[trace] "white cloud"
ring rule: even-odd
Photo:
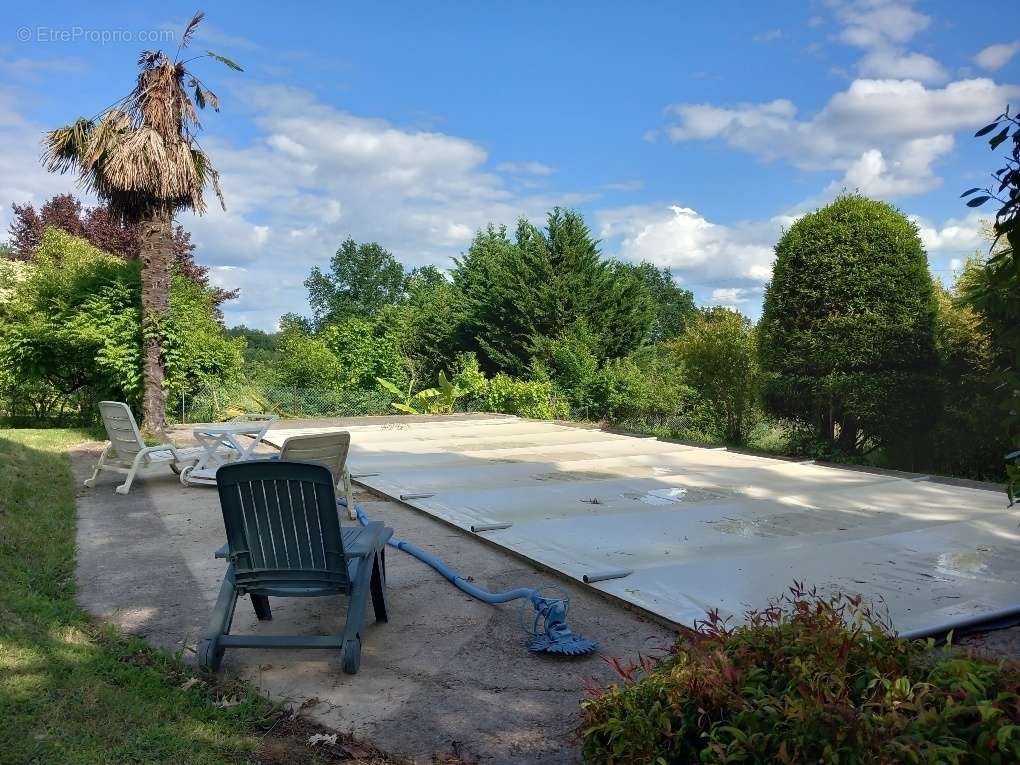
[[[182,222],[192,232],[201,261],[220,268],[217,278],[227,287],[241,287],[241,299],[227,307],[228,319],[270,328],[282,312],[307,310],[303,281],[313,265],[324,266],[344,237],[380,242],[410,267],[428,263],[445,266],[467,247],[475,231],[492,221],[511,224],[520,214],[539,220],[554,204],[575,205],[591,196],[574,193],[520,194],[507,187],[505,175],[545,176],[553,169],[533,161],[487,171],[488,151],[473,141],[440,132],[400,128],[384,120],[363,117],[329,107],[302,90],[282,87],[265,87],[243,93],[245,103],[253,109],[257,135],[250,145],[239,147],[207,137],[204,142],[221,173],[228,211],[211,206],[204,216],[185,216]]]
[[[855,46],[868,48],[884,45],[906,43],[930,25],[931,18],[913,9],[910,3],[897,0],[856,0],[856,2],[838,2],[834,4],[837,18],[844,26],[839,36],[843,41]]]
[[[204,215],[181,214],[179,221],[192,235],[198,261],[210,267],[214,282],[228,288],[241,287],[240,299],[225,306],[228,322],[243,321],[253,326],[272,327],[282,312],[308,310],[303,282],[313,265],[325,265],[344,237],[380,242],[410,267],[428,263],[445,266],[467,247],[475,231],[491,222],[513,223],[521,214],[539,222],[554,205],[574,206],[595,195],[563,192],[525,194],[511,190],[505,174],[485,169],[490,159],[485,148],[471,140],[439,132],[401,128],[383,120],[363,117],[334,109],[305,92],[291,88],[262,86],[241,92],[233,101],[235,111],[250,107],[254,118],[254,137],[241,146],[216,137],[214,119],[202,142],[219,170],[228,209],[224,212],[212,198]],[[11,220],[9,202],[30,201],[38,205],[54,194],[75,190],[75,176],[48,174],[38,161],[42,128],[19,116],[15,95],[0,90],[0,201],[0,225],[5,232]],[[522,163],[518,169],[533,176],[553,171],[540,163]]]
[[[870,196],[885,197],[903,196],[922,192],[939,185],[940,181],[935,174],[932,165],[937,158],[951,151],[954,142],[952,136],[940,135],[929,138],[916,139],[905,143],[890,157],[886,157],[879,149],[869,149],[848,167],[842,181],[831,183],[828,189],[830,193],[842,190],[857,191]]]
[[[529,161],[525,162],[503,162],[496,166],[497,171],[518,175],[525,175],[548,176],[554,173],[553,168],[540,162],[534,161]]]
[[[894,48],[883,48],[875,49],[862,58],[858,65],[859,72],[866,77],[915,80],[927,83],[942,83],[949,79],[948,74],[939,62],[927,55],[914,52],[907,52]]]
[[[599,190],[609,192],[632,192],[641,190],[644,186],[644,181],[640,179],[630,179],[628,180],[606,183],[599,186]]]
[[[47,172],[39,161],[44,133],[44,128],[23,118],[15,109],[18,100],[13,93],[0,89],[0,158],[0,238],[5,238],[12,219],[11,203],[31,202],[38,207],[53,195],[75,190],[72,177],[61,176]]]
[[[753,300],[760,300],[764,291],[764,287],[746,288],[732,287],[730,288],[717,288],[712,290],[709,300],[712,304],[720,305],[731,308],[738,309]]]
[[[669,267],[678,281],[702,293],[714,289],[738,288],[745,290],[758,287],[770,278],[774,255],[773,248],[782,230],[793,218],[776,216],[768,221],[723,225],[711,222],[693,209],[672,205],[644,205],[602,210],[595,217],[600,237],[607,241],[607,249],[614,249],[621,258],[634,262],[647,261],[661,267]]]
[[[977,65],[985,69],[993,71],[1000,69],[1008,63],[1020,50],[1020,41],[1015,41],[1010,43],[1003,43],[990,45],[982,50],[975,56],[974,60]]]
[[[974,120],[1001,111],[1002,105],[1020,93],[1020,87],[996,84],[988,78],[955,81],[942,88],[931,88],[912,80],[856,80],[845,90],[834,94],[818,113],[806,119],[799,118],[794,103],[785,99],[723,107],[707,104],[674,104],[666,111],[677,120],[666,129],[666,135],[674,142],[717,139],[767,161],[785,160],[802,169],[812,171],[843,171],[846,175],[837,185],[862,185],[876,193],[895,195],[918,193],[935,187],[940,183],[932,164],[951,149],[955,130],[973,127]]]
[[[919,216],[910,216],[917,225],[920,237],[925,248],[930,254],[961,253],[977,251],[988,246],[987,232],[992,224],[988,215],[973,212],[964,217],[947,219],[940,225]]]

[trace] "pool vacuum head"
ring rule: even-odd
[[[527,644],[528,650],[538,653],[547,653],[564,656],[575,656],[593,653],[599,645],[594,641],[585,639],[580,635],[574,633],[566,623],[566,616],[570,601],[566,597],[552,598],[539,596],[537,593],[530,599],[536,611],[533,625],[528,631],[531,637]]]

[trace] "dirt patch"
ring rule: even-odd
[[[340,733],[318,724],[299,714],[282,712],[264,736],[263,743],[253,760],[261,765],[325,765],[329,763],[361,763],[365,765],[405,765],[411,761],[390,756],[380,750],[349,735]],[[474,765],[478,760],[464,760],[456,752],[434,755],[433,762],[437,765]]]

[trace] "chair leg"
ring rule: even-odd
[[[224,651],[223,647],[219,645],[220,637],[229,633],[237,601],[237,593],[234,585],[233,564],[228,566],[223,580],[218,597],[208,624],[205,635],[199,646],[199,661],[201,666],[215,672],[219,667]]]
[[[362,558],[359,562],[352,588],[345,627],[342,636],[341,649],[342,669],[349,674],[356,674],[360,666],[361,636],[372,571],[368,558]]]
[[[352,482],[349,470],[344,466],[342,478],[343,489],[345,496],[349,518],[352,520],[357,520],[357,514],[355,508]]]
[[[268,596],[262,595],[251,594],[250,597],[257,618],[261,621],[272,620],[272,614],[269,602]]]
[[[116,487],[115,491],[120,494],[127,495],[137,472],[141,466],[144,456],[142,453],[138,453],[133,461],[124,483]]]
[[[370,586],[375,618],[377,622],[388,622],[388,612],[385,589],[385,549],[382,549],[374,558]]]
[[[97,476],[102,469],[108,456],[114,447],[110,443],[104,450],[94,468],[92,475],[82,483],[84,486],[89,488],[94,487]]]

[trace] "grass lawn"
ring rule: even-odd
[[[279,710],[242,682],[201,674],[181,661],[181,657],[151,649],[145,642],[96,624],[75,603],[74,491],[66,448],[89,438],[84,432],[65,429],[0,429],[0,763],[277,763],[308,763],[341,761],[388,762],[377,753],[340,735],[337,746],[306,744],[310,733],[329,733]]]

